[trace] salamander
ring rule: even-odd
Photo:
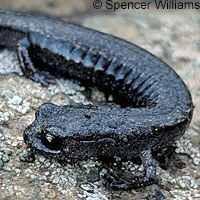
[[[115,101],[120,106],[86,105],[71,105],[59,106],[49,103],[44,103],[37,109],[34,122],[25,129],[23,136],[28,147],[35,151],[59,160],[72,159],[85,159],[92,156],[97,157],[101,156],[108,157],[118,156],[122,158],[131,159],[140,156],[144,169],[144,175],[134,176],[128,180],[115,174],[111,174],[106,177],[109,186],[116,189],[140,188],[156,182],[156,169],[152,156],[152,152],[163,148],[171,144],[182,136],[191,122],[193,111],[193,104],[191,95],[181,78],[177,75],[175,71],[160,59],[140,47],[114,36],[49,17],[39,16],[11,11],[0,10],[0,49],[6,48],[17,53],[20,66],[24,75],[46,86],[54,81],[51,76],[70,78],[78,80],[81,84],[91,87],[95,86],[107,96],[112,95]]]

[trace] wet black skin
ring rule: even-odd
[[[193,105],[190,93],[182,80],[170,67],[158,58],[141,48],[116,37],[54,19],[9,11],[0,11],[0,48],[5,48],[17,52],[20,65],[24,75],[45,86],[54,81],[51,76],[71,78],[79,80],[84,86],[96,86],[108,96],[112,94],[116,103],[121,106],[97,106],[69,105],[61,107],[48,103],[41,105],[36,112],[36,120],[24,130],[24,141],[32,150],[60,160],[71,159],[84,159],[93,156],[106,156],[110,157],[116,155],[127,159],[131,159],[138,156],[141,158],[145,171],[143,176],[138,176],[128,180],[122,178],[117,175],[107,175],[107,181],[109,186],[116,189],[127,189],[143,187],[155,183],[156,179],[155,167],[151,155],[152,151],[161,149],[171,144],[182,136],[190,123],[193,111]]]

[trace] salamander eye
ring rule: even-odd
[[[50,131],[44,130],[42,130],[40,134],[41,136],[40,138],[42,143],[48,148],[52,150],[59,150],[61,147],[62,143],[61,139],[57,136],[53,135]]]

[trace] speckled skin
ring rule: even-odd
[[[17,52],[21,68],[25,75],[45,85],[51,81],[45,70],[54,75],[77,79],[87,86],[96,86],[107,95],[113,94],[115,102],[119,103],[122,107],[70,105],[61,107],[47,103],[38,108],[35,121],[24,131],[24,139],[27,145],[33,149],[58,159],[74,158],[81,159],[93,156],[111,156],[116,155],[130,159],[136,156],[140,156],[146,171],[144,177],[128,182],[117,177],[110,178],[110,187],[123,189],[140,187],[151,184],[155,178],[155,172],[151,157],[151,151],[160,149],[172,143],[183,135],[191,120],[193,111],[193,105],[190,93],[182,80],[170,67],[158,58],[141,48],[116,37],[54,19],[7,11],[0,11],[0,48],[7,48]]]

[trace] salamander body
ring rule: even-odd
[[[109,176],[108,180],[111,187],[125,189],[142,187],[154,183],[156,179],[155,170],[151,154],[152,151],[161,149],[171,144],[182,136],[189,125],[192,117],[193,109],[192,98],[186,86],[174,70],[158,58],[140,47],[113,36],[55,19],[10,11],[0,10],[0,48],[6,48],[17,53],[20,65],[24,75],[47,86],[52,81],[51,75],[76,79],[86,86],[96,86],[107,95],[113,95],[114,99],[121,107],[113,106],[67,105],[62,107],[49,103],[42,104],[36,112],[36,120],[24,130],[24,141],[31,149],[52,157],[63,160],[68,158],[83,159],[93,156],[118,156],[129,159],[137,156],[141,158],[145,171],[144,175],[136,177],[128,181],[116,176]]]

